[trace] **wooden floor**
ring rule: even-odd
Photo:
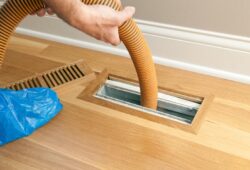
[[[114,170],[125,170],[134,169],[139,170],[192,169],[230,169],[235,170],[250,169],[250,86],[234,82],[162,66],[157,65],[157,72],[160,86],[190,93],[210,94],[216,96],[208,109],[205,118],[198,133],[194,134],[153,122],[76,98],[88,84],[77,83],[56,89],[64,107],[63,111],[49,123],[30,136],[6,145],[0,149],[0,170],[7,170],[13,169],[24,170],[48,169],[63,170],[69,169],[78,170],[99,169]],[[129,59],[98,52],[27,37],[17,35],[12,38],[8,48],[5,66],[0,71],[0,81],[1,85],[19,80],[24,78],[83,58],[93,70],[100,71],[107,67],[109,73],[129,78],[136,79],[136,74],[132,64]]]

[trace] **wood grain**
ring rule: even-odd
[[[190,94],[212,94],[215,98],[206,109],[206,114],[199,130],[196,135],[182,130],[155,122],[90,102],[77,98],[85,88],[91,84],[96,77],[93,72],[88,77],[55,88],[64,106],[63,111],[50,122],[30,136],[6,145],[0,149],[0,170],[21,169],[89,169],[126,170],[131,169],[156,170],[175,169],[179,170],[188,169],[230,169],[234,170],[250,169],[250,86],[248,85],[199,74],[163,66],[156,65],[160,87],[186,92]],[[43,71],[82,59],[95,71],[101,71],[106,68],[108,73],[114,75],[137,81],[137,77],[131,61],[127,58],[112,55],[60,44],[21,35],[15,35],[9,45],[7,56],[8,62],[0,73],[2,84],[19,80],[36,73]],[[37,49],[32,52],[32,48]]]

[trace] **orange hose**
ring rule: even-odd
[[[119,31],[120,37],[122,41],[125,45],[129,52],[137,72],[138,77],[141,91],[141,104],[146,107],[153,109],[157,109],[157,100],[158,88],[155,68],[150,50],[147,43],[144,38],[140,30],[134,21],[130,19],[121,26],[119,27]],[[43,0],[9,0],[0,8],[0,65],[3,64],[6,48],[8,41],[14,30],[17,26],[27,15],[44,7]],[[120,10],[121,8],[116,2],[115,0],[82,0],[82,2],[88,5],[98,4],[105,5],[109,6],[116,10]]]

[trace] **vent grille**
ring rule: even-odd
[[[42,75],[41,76],[42,80],[45,82],[46,86],[51,88],[62,85],[63,84],[80,78],[85,76],[84,75],[83,70],[81,70],[76,64],[74,65],[67,66],[63,68],[57,69],[53,71],[48,72]]]
[[[25,80],[15,83],[10,84],[5,87],[6,88],[8,88],[14,90],[19,90],[27,88],[42,87],[41,81],[40,81],[38,77],[33,77],[35,78],[29,78]]]
[[[84,77],[86,73],[87,75],[86,71],[90,73],[91,72],[89,68],[85,68],[88,66],[82,62],[84,61],[79,61],[81,62],[71,64],[64,66],[39,74],[36,75],[13,83],[8,84],[2,88],[6,88],[14,90],[21,90],[26,88],[45,87],[53,88],[64,84],[75,80]]]

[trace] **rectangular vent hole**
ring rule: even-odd
[[[101,99],[118,104],[145,112],[163,117],[166,117],[185,124],[191,124],[202,103],[202,99],[198,100],[183,99],[178,96],[171,95],[158,92],[158,106],[157,110],[153,110],[148,108],[146,108],[140,105],[140,91],[139,87],[133,84],[123,82],[115,80],[107,80],[98,90],[94,96]]]

